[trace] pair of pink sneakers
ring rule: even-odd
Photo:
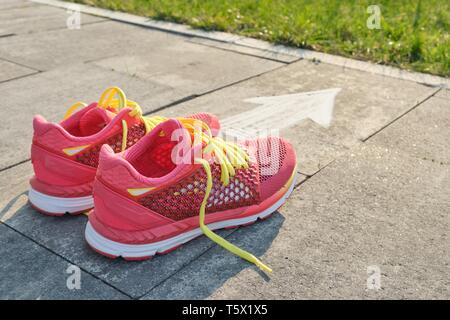
[[[212,230],[251,224],[257,220],[266,218],[284,203],[295,185],[296,157],[292,146],[281,138],[269,137],[235,143],[226,141],[217,136],[220,129],[219,121],[215,116],[205,113],[196,114],[183,118],[145,117],[137,103],[127,99],[123,91],[116,87],[111,87],[104,92],[98,102],[87,105],[78,102],[70,108],[61,124],[50,123],[40,116],[35,116],[33,123],[34,133],[31,154],[35,176],[30,180],[29,200],[32,206],[41,212],[50,215],[78,214],[91,209],[85,232],[86,241],[96,251],[111,258],[122,257],[128,260],[145,260],[157,254],[166,253],[196,237],[203,234],[232,252],[268,271],[269,268],[252,255],[242,250],[215,234]]]

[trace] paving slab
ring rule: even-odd
[[[0,10],[7,10],[13,8],[24,8],[32,6],[37,6],[37,4],[31,2],[26,0],[2,0],[0,3]]]
[[[142,46],[119,56],[98,60],[92,63],[106,69],[116,71],[131,76],[168,86],[177,91],[180,96],[196,96],[276,68],[284,64],[277,62],[229,52],[196,44],[177,38],[166,39],[165,44],[155,43],[153,48]]]
[[[283,128],[283,123],[277,121],[277,117],[272,117],[271,129],[282,128],[281,135],[292,141],[296,148],[299,159],[299,171],[309,176],[328,164],[339,155],[356,145],[434,93],[438,90],[411,82],[372,74],[322,63],[317,64],[306,60],[302,60],[288,65],[271,72],[234,85],[224,89],[172,107],[159,112],[170,117],[188,112],[207,111],[214,113],[224,120],[228,117],[256,108],[256,104],[244,100],[256,97],[281,95],[322,90],[333,88],[340,88],[335,101],[331,124],[328,129],[308,119],[305,119],[287,128]],[[303,105],[297,105],[300,112]],[[273,108],[277,107],[275,103]]]
[[[37,72],[37,71],[8,61],[0,60],[0,83],[6,81],[17,78],[32,74]]]
[[[273,60],[286,63],[290,63],[299,60],[299,58],[294,56],[276,52],[239,45],[236,45],[232,43],[220,41],[216,41],[204,38],[197,37],[193,37],[189,39],[190,42],[216,48],[239,53]]]
[[[447,147],[450,140],[450,110],[448,101],[437,97],[433,97],[417,107],[397,122],[387,128],[386,132],[382,132],[373,137],[373,141],[404,153],[420,160],[429,161],[438,165],[445,166],[450,164],[450,148]],[[450,189],[445,191],[450,192]]]
[[[208,65],[212,68],[203,77],[204,84],[217,79],[241,79],[243,75],[249,75],[272,69],[277,66],[277,62],[229,53],[187,42],[185,37],[178,36],[114,21],[107,22],[84,25],[79,29],[62,29],[50,31],[40,34],[39,41],[32,35],[24,35],[18,38],[14,37],[0,38],[0,57],[4,57],[41,70],[49,70],[59,66],[65,66],[76,62],[95,61],[112,57],[124,57],[122,61],[110,61],[110,63],[118,62],[111,65],[104,61],[105,66],[120,69],[129,62],[127,59],[135,59],[138,68],[142,62],[143,74],[153,74],[159,72],[159,76],[164,76],[160,67],[154,71],[150,68],[162,65],[169,59],[184,66],[180,71],[182,75],[187,73],[189,68],[194,75],[205,71],[201,66]],[[196,52],[198,56],[193,57],[189,52]],[[184,59],[185,53],[190,61]],[[64,13],[63,9],[56,9]],[[226,67],[234,66],[230,70]],[[157,58],[164,60],[158,62]],[[208,55],[208,59],[203,58]]]
[[[444,89],[440,90],[436,95],[437,97],[444,98],[450,100],[450,90]]]
[[[57,8],[41,5],[34,5],[36,6],[16,7],[0,10],[0,36],[13,34],[14,35],[29,33],[34,33],[49,30],[67,28],[67,19],[74,13]],[[80,27],[82,28],[84,24],[96,22],[105,21],[104,18],[88,15],[80,14]]]
[[[27,65],[43,71],[48,70],[81,62],[109,57],[133,48],[132,44],[139,38],[133,29],[134,27],[117,23],[112,21],[108,21],[103,23],[85,25],[80,29],[60,29],[47,31],[39,34],[39,42],[34,34],[25,34],[18,37],[14,37],[0,38],[0,56],[12,61]],[[120,41],[118,41],[118,34],[121,34]],[[56,9],[64,13],[64,9]],[[154,36],[147,35],[153,40]],[[132,35],[136,34],[136,38]]]
[[[41,300],[50,299],[127,299],[128,297],[87,273],[80,270],[80,285],[79,289],[69,289],[67,285],[67,279],[74,273],[73,269],[67,269],[73,265],[45,249],[4,225],[0,224],[0,254],[2,258],[0,277],[0,299],[37,299]]]
[[[448,277],[450,270],[450,255],[448,250],[450,219],[450,167],[448,163],[450,151],[445,147],[450,138],[450,114],[443,99],[432,98],[363,144],[353,148],[300,186],[275,218],[253,228],[239,229],[230,236],[230,240],[248,250],[263,254],[262,259],[274,268],[274,272],[268,280],[245,262],[238,259],[224,259],[220,248],[214,248],[150,292],[145,298],[173,299],[177,298],[252,299],[342,299],[346,298],[401,299],[448,299],[450,292]]]

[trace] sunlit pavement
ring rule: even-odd
[[[0,2],[0,91],[2,95],[2,115],[0,155],[0,298],[56,299],[217,298],[287,299],[326,298],[449,298],[450,244],[450,94],[447,90],[352,69],[253,50],[247,53],[240,48],[213,46],[208,42],[82,14],[80,29],[67,28],[69,14],[63,9],[17,0]],[[267,277],[246,262],[230,254],[204,237],[195,240],[173,252],[144,262],[130,262],[106,259],[90,250],[84,242],[85,216],[53,218],[40,215],[27,204],[28,180],[32,174],[29,151],[32,131],[31,120],[37,112],[54,121],[61,119],[67,107],[77,100],[95,101],[102,90],[111,85],[120,86],[149,113],[173,116],[202,111],[212,112],[219,116],[226,129],[275,129],[294,144],[298,155],[298,185],[288,202],[269,219],[248,227],[219,232],[234,243],[261,257],[275,271]],[[77,287],[74,275],[82,280]]]

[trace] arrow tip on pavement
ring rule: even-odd
[[[319,106],[314,110],[309,113],[308,118],[320,125],[326,128],[330,127],[333,116],[333,112],[335,99],[336,95],[342,90],[339,88],[332,88],[334,89],[323,90],[321,93],[321,102]]]

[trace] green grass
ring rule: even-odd
[[[368,60],[376,63],[396,66],[406,69],[450,77],[450,0],[380,0],[376,1],[354,0],[189,0],[68,0],[75,2],[132,13],[157,19],[188,24],[197,28],[229,32],[283,44],[364,60]],[[365,25],[369,15],[366,10],[370,4],[377,4],[381,9],[381,29],[370,29]]]

